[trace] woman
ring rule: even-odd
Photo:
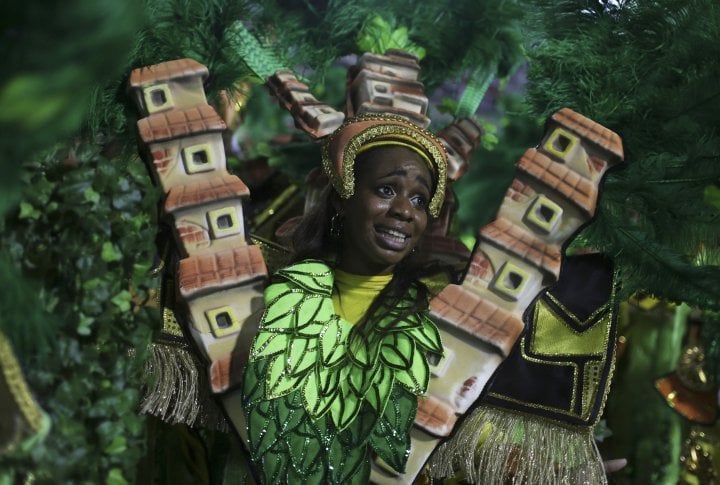
[[[362,116],[348,120],[325,142],[322,165],[331,183],[325,203],[303,221],[294,238],[295,263],[277,272],[273,283],[265,291],[266,309],[256,335],[245,375],[243,391],[251,453],[264,482],[367,483],[373,454],[397,471],[402,473],[409,451],[409,431],[417,411],[417,397],[426,391],[429,375],[426,353],[442,354],[439,333],[427,316],[428,290],[418,281],[420,264],[416,249],[430,217],[437,217],[444,198],[446,158],[442,145],[433,135],[402,118],[387,116]]]

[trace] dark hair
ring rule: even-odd
[[[290,260],[292,264],[308,259],[317,259],[322,260],[332,265],[341,248],[340,240],[332,236],[330,232],[331,220],[335,214],[335,210],[332,204],[332,198],[335,193],[333,188],[329,184],[324,188],[319,202],[301,220],[292,236],[292,254]]]

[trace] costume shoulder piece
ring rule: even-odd
[[[441,445],[431,462],[434,476],[451,476],[459,471],[472,483],[504,483],[510,479],[514,483],[606,483],[602,463],[593,440],[593,428],[599,420],[609,389],[614,363],[616,327],[616,307],[613,271],[609,261],[600,254],[568,257],[561,271],[558,283],[540,296],[526,316],[526,330],[498,370],[485,396],[451,440]]]
[[[412,300],[403,300],[392,307],[382,308],[364,336],[354,330],[350,323],[335,314],[331,298],[333,274],[328,266],[318,261],[305,261],[278,271],[275,275],[280,281],[268,287],[265,293],[266,308],[252,348],[245,376],[243,391],[251,452],[255,461],[259,462],[266,482],[300,480],[366,483],[369,475],[369,450],[373,449],[392,468],[402,471],[409,452],[409,433],[417,408],[417,397],[426,391],[429,378],[429,366],[425,354],[443,352],[437,328],[424,314],[403,314]]]

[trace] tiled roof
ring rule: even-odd
[[[525,261],[558,277],[560,268],[561,256],[561,246],[556,244],[546,244],[532,234],[504,218],[499,218],[480,229],[480,235],[482,239],[513,253]]]
[[[181,77],[200,75],[204,80],[208,75],[208,71],[207,67],[192,59],[187,58],[162,63],[133,70],[131,74],[129,82],[132,87],[141,87],[144,85]]]
[[[457,416],[451,406],[435,397],[431,395],[418,398],[418,407],[415,419],[415,425],[423,429],[436,436],[448,436],[452,430],[457,420]]]
[[[267,276],[267,270],[260,249],[254,245],[246,245],[222,251],[192,256],[179,261],[178,281],[181,295],[186,298],[192,297],[225,287],[229,287],[249,282]]]
[[[212,178],[190,185],[175,186],[170,189],[165,203],[165,212],[170,213],[179,209],[199,205],[210,202],[233,198],[248,196],[250,192],[248,188],[241,179],[234,175],[227,174]]]
[[[593,215],[596,207],[597,199],[597,189],[594,184],[563,164],[555,162],[542,153],[535,149],[528,149],[517,164],[517,168],[553,189],[555,189],[589,215]]]
[[[456,327],[500,349],[504,356],[508,354],[524,327],[520,318],[460,285],[450,284],[431,301],[430,308],[433,317]]]
[[[211,106],[207,105],[200,105],[186,110],[172,110],[165,112],[157,113],[141,119],[137,123],[140,136],[145,143],[159,142],[175,138],[208,132],[225,130],[227,126]]]
[[[607,128],[595,122],[568,108],[564,108],[553,114],[551,119],[561,125],[581,136],[589,140],[603,149],[609,152],[620,160],[624,159],[624,153],[621,139],[619,135]]]

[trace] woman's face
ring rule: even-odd
[[[423,159],[411,149],[398,146],[376,147],[358,157],[355,164],[355,194],[347,200],[339,200],[335,207],[344,220],[341,255],[338,266],[342,270],[353,274],[372,275],[390,274],[398,263],[412,252],[427,226],[428,216],[427,208],[430,200],[433,181],[428,167]]]

